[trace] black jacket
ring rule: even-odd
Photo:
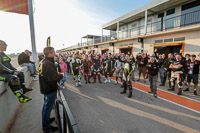
[[[150,61],[146,66],[148,70],[148,74],[152,76],[158,75],[159,65],[157,62],[151,63]]]
[[[11,62],[11,60],[5,53],[0,51],[0,74],[13,74],[15,70],[16,70],[18,69],[14,68],[10,62]]]
[[[39,64],[38,71],[39,69],[39,75],[40,89],[42,94],[47,94],[51,93],[55,91],[57,91],[58,88],[57,83],[58,82],[63,78],[63,75],[59,75],[57,72],[56,67],[55,67],[53,58],[46,58],[42,60]]]
[[[32,63],[34,62],[30,61],[30,57],[23,52],[18,56],[18,64],[20,65],[24,63]]]

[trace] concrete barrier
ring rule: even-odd
[[[17,110],[21,104],[19,102],[17,98],[10,89],[7,84],[7,83],[0,81],[0,133],[4,133],[8,132],[8,130],[12,124],[16,115],[17,111]],[[32,79],[28,70],[27,67],[22,67],[20,71],[22,71],[24,74],[25,78],[26,86],[30,86],[31,82],[32,84]]]

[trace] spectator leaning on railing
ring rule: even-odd
[[[20,54],[19,53],[18,60],[18,64],[22,67],[27,66],[29,71],[30,71],[30,75],[31,77],[35,77],[37,75],[35,71],[36,71],[35,64],[34,62],[30,61],[30,57],[31,53],[29,50],[25,50],[25,51]]]
[[[50,120],[50,116],[56,97],[58,88],[57,83],[58,82],[63,78],[63,74],[57,72],[54,62],[55,51],[53,47],[46,47],[43,52],[45,56],[45,58],[41,61],[40,61],[38,69],[39,71],[39,75],[40,89],[42,94],[44,94],[44,103],[42,111],[42,124],[43,132],[52,132],[57,130],[59,128],[51,126],[50,127],[50,123],[55,120],[55,118],[51,118]]]
[[[13,67],[11,63],[11,59],[3,52],[6,51],[7,45],[4,41],[0,40],[0,81],[4,81],[4,82],[8,83],[9,86],[13,92],[18,98],[21,103],[25,103],[31,100],[32,100],[32,98],[26,97],[24,94],[29,91],[33,90],[33,88],[26,88],[25,85],[24,75],[23,72],[17,71],[17,69]]]

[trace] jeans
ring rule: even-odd
[[[160,78],[162,84],[163,82],[163,68],[159,68]]]
[[[67,75],[68,74],[64,73],[64,76],[61,82],[61,85],[64,86],[64,84],[67,79]]]
[[[27,66],[29,71],[30,71],[30,74],[34,74],[34,73],[36,69],[35,70],[35,65],[31,63],[24,63],[20,65],[21,67],[26,66]]]
[[[149,79],[151,92],[153,92],[153,94],[157,94],[157,83],[158,75],[153,76],[149,75]]]
[[[49,121],[52,109],[55,104],[55,100],[57,95],[57,91],[53,92],[49,94],[44,94],[44,103],[42,111],[42,126],[43,130],[48,130],[46,129],[50,128],[50,123]]]

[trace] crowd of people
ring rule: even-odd
[[[123,89],[120,93],[124,94],[128,91],[128,98],[131,98],[133,94],[132,86],[132,82],[141,81],[141,74],[143,77],[143,82],[146,83],[146,79],[149,79],[150,87],[149,93],[152,93],[155,98],[157,98],[157,89],[158,75],[160,75],[160,86],[165,86],[166,81],[169,80],[169,91],[174,91],[177,82],[178,90],[177,95],[181,95],[184,92],[188,92],[192,81],[194,85],[194,95],[197,95],[200,60],[197,60],[195,55],[185,54],[184,58],[181,53],[169,53],[167,59],[164,54],[159,54],[156,48],[152,55],[149,55],[147,50],[146,53],[138,53],[136,57],[130,54],[119,53],[113,54],[110,53],[100,54],[93,51],[86,53],[87,52],[79,53],[80,52],[72,53],[68,53],[56,54],[53,47],[45,47],[43,53],[38,55],[40,61],[37,72],[34,62],[30,61],[30,57],[32,53],[27,49],[18,56],[18,62],[20,66],[26,66],[30,72],[30,76],[35,77],[39,75],[40,90],[44,97],[44,103],[42,111],[42,124],[44,132],[56,131],[57,127],[50,126],[50,123],[56,119],[54,118],[50,118],[50,114],[56,98],[58,88],[57,83],[60,82],[62,90],[66,88],[65,83],[67,79],[67,75],[73,75],[73,77],[76,87],[82,86],[81,79],[83,76],[86,84],[97,83],[97,77],[99,83],[102,84],[101,77],[105,76],[104,84],[111,83],[111,77],[115,76],[115,85],[120,84]],[[6,51],[7,45],[4,41],[0,40],[0,81],[7,82],[9,86],[21,103],[25,103],[33,99],[25,96],[25,93],[33,90],[33,88],[27,88],[25,82],[23,72],[19,71],[11,65],[11,59],[3,52]],[[135,81],[135,75],[137,69],[139,78]],[[184,85],[187,87],[183,90]],[[200,54],[196,56],[200,56]]]
[[[164,54],[159,54],[156,48],[152,55],[149,55],[147,50],[145,53],[138,53],[135,59],[130,53],[126,54],[122,53],[121,54],[117,53],[116,54],[106,53],[102,55],[92,51],[86,54],[85,52],[83,53],[75,52],[77,53],[66,53],[57,55],[57,57],[62,59],[66,63],[67,67],[66,73],[73,74],[74,81],[76,86],[81,86],[81,78],[83,74],[86,83],[96,83],[96,78],[98,77],[98,82],[102,84],[101,77],[102,76],[106,77],[104,83],[110,83],[112,76],[116,77],[115,84],[119,84],[119,78],[121,82],[121,87],[124,89],[119,93],[123,94],[126,93],[127,89],[129,90],[128,98],[132,97],[132,90],[131,81],[135,82],[141,80],[141,74],[143,77],[143,82],[146,83],[146,79],[149,79],[151,89],[148,93],[153,93],[154,97],[157,97],[157,88],[158,76],[159,74],[161,84],[159,85],[164,87],[166,82],[168,78],[169,84],[169,91],[175,91],[176,82],[178,87],[178,91],[177,95],[181,95],[183,91],[184,92],[188,91],[192,80],[194,84],[194,95],[197,95],[198,83],[198,78],[200,61],[196,60],[196,55],[192,55],[186,54],[184,58],[181,53],[169,53],[167,59]],[[135,80],[134,74],[136,69],[138,70],[138,74],[139,76],[138,80]],[[184,85],[187,87],[183,90]],[[200,57],[200,53],[198,56]],[[59,63],[58,58],[57,61]]]

